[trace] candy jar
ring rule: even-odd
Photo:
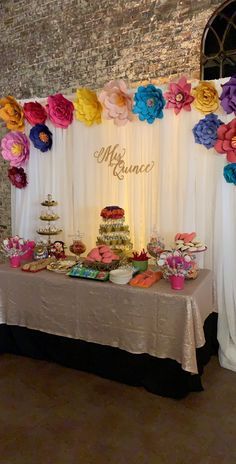
[[[163,239],[157,231],[156,227],[153,228],[155,229],[153,229],[149,243],[147,245],[147,249],[149,253],[152,257],[157,258],[160,253],[164,251],[165,247],[164,239]]]

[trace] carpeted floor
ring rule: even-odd
[[[236,464],[236,373],[221,368],[216,357],[212,358],[205,370],[203,380],[205,391],[200,393],[192,393],[185,399],[179,401],[155,396],[141,388],[131,387],[47,362],[9,355],[0,355],[0,464],[185,464]]]

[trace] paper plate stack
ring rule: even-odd
[[[113,283],[121,285],[127,284],[131,279],[132,277],[132,270],[121,269],[111,270],[110,273],[109,280]]]

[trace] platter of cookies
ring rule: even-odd
[[[47,270],[52,271],[58,273],[67,273],[76,263],[74,259],[65,259],[61,260],[53,261],[47,265]]]
[[[49,257],[44,259],[39,259],[39,260],[26,263],[21,267],[22,271],[27,272],[37,272],[46,269],[48,265],[55,261],[55,258],[53,257]]]

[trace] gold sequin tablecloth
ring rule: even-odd
[[[205,344],[203,325],[206,318],[213,310],[212,272],[208,270],[201,270],[198,278],[193,281],[186,281],[184,291],[172,291],[168,282],[162,280],[148,289],[134,288],[127,285],[120,286],[107,282],[100,282],[74,278],[48,271],[43,271],[33,274],[10,268],[8,264],[0,264],[0,323],[19,326],[44,332],[114,347],[136,354],[147,353],[155,357],[173,359],[180,363],[183,369],[192,373],[197,373],[196,349]]]

